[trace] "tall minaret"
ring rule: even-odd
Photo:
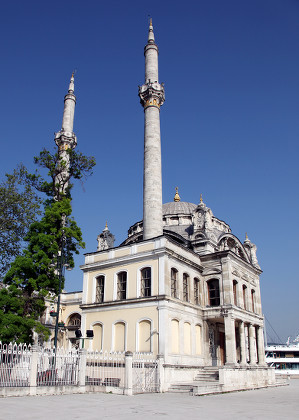
[[[68,92],[65,96],[64,101],[64,110],[63,115],[62,126],[61,130],[57,133],[55,133],[55,141],[58,147],[58,152],[60,159],[63,163],[64,161],[65,169],[57,178],[56,183],[60,183],[62,192],[64,192],[67,186],[65,179],[68,169],[69,157],[67,151],[69,148],[74,149],[77,144],[77,139],[73,131],[74,117],[75,108],[76,102],[76,98],[74,94],[74,72],[72,74],[70,82]]]
[[[144,137],[144,171],[143,194],[143,239],[148,239],[159,236],[163,234],[162,203],[162,184],[161,161],[160,117],[160,106],[164,103],[165,97],[163,84],[159,84],[158,79],[158,48],[155,42],[152,21],[150,19],[148,41],[144,49],[145,61],[145,84],[139,87],[139,93],[140,101],[144,109],[145,120]]]

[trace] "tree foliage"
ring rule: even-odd
[[[35,191],[29,183],[23,183],[26,176],[26,169],[21,165],[10,175],[6,174],[6,180],[0,183],[0,279],[7,270],[12,259],[20,253],[23,243],[24,238],[28,232],[30,224],[35,221],[40,212],[41,201]]]
[[[92,173],[92,169],[95,163],[93,158],[88,158],[79,153],[68,151],[67,162],[56,154],[51,155],[48,151],[44,150],[34,160],[40,168],[47,169],[48,181],[38,171],[34,174],[26,174],[26,183],[45,193],[47,197],[44,206],[44,214],[40,220],[32,223],[25,238],[27,245],[22,254],[17,256],[5,276],[3,282],[5,287],[0,290],[0,336],[3,342],[13,341],[29,343],[33,341],[33,329],[45,338],[49,335],[48,330],[38,321],[45,309],[45,298],[51,294],[56,296],[59,292],[59,270],[62,265],[74,266],[73,254],[79,253],[79,249],[85,247],[80,229],[71,215],[72,211],[70,190],[72,186],[69,180],[85,178]],[[62,288],[64,285],[64,278],[62,277]],[[69,171],[65,170],[69,164]]]

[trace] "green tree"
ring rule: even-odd
[[[6,180],[0,183],[0,278],[4,275],[8,268],[9,264],[13,258],[20,254],[24,238],[28,232],[30,224],[36,220],[37,216],[41,214],[40,209],[41,201],[37,194],[29,183],[24,183],[24,176],[26,176],[26,170],[22,164],[10,175],[6,174]]]
[[[0,336],[2,341],[7,342],[12,341],[29,343],[33,341],[33,329],[46,339],[50,332],[38,321],[43,313],[45,308],[45,299],[50,293],[57,295],[59,291],[59,280],[58,267],[63,257],[63,263],[73,268],[74,264],[73,255],[85,246],[80,229],[71,215],[72,211],[70,191],[72,187],[71,180],[86,177],[92,173],[92,169],[95,164],[94,158],[89,158],[69,149],[67,153],[67,158],[63,159],[57,154],[52,154],[44,149],[35,160],[39,168],[47,169],[48,180],[38,172],[26,175],[26,182],[40,191],[46,193],[44,216],[38,221],[32,223],[25,239],[27,246],[21,255],[17,256],[5,276],[3,282],[5,286],[0,292]],[[64,284],[64,278],[62,278],[62,288]]]

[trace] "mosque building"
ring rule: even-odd
[[[86,330],[93,330],[94,338],[85,342],[85,348],[113,351],[149,352],[163,359],[165,371],[165,389],[179,378],[190,379],[198,369],[222,369],[228,379],[243,384],[247,381],[267,385],[273,380],[273,372],[266,367],[265,360],[261,299],[259,277],[262,272],[256,256],[256,247],[247,236],[243,243],[233,234],[229,225],[215,216],[201,196],[198,204],[181,201],[177,188],[173,202],[162,204],[161,144],[160,133],[160,111],[165,98],[163,84],[159,83],[158,72],[158,48],[155,40],[152,22],[150,22],[147,43],[144,50],[145,58],[145,82],[139,89],[140,102],[144,109],[144,148],[143,219],[129,228],[127,237],[121,245],[114,247],[114,237],[110,232],[107,225],[98,237],[98,249],[85,255],[85,262],[81,267],[83,274],[83,291],[76,293],[63,293],[61,297],[62,310],[61,317],[66,326],[66,332],[60,335],[60,343],[69,346],[76,343],[75,330],[80,328],[84,336]],[[71,102],[74,111],[75,99],[71,97]],[[68,113],[68,118],[73,119],[73,111]],[[72,137],[72,121],[68,121]],[[50,319],[47,313],[44,320]]]

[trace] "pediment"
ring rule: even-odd
[[[221,274],[221,270],[216,268],[207,268],[203,270],[202,275],[205,276],[219,274]]]
[[[232,274],[236,277],[241,277],[240,273],[236,270],[236,269],[232,271]]]

